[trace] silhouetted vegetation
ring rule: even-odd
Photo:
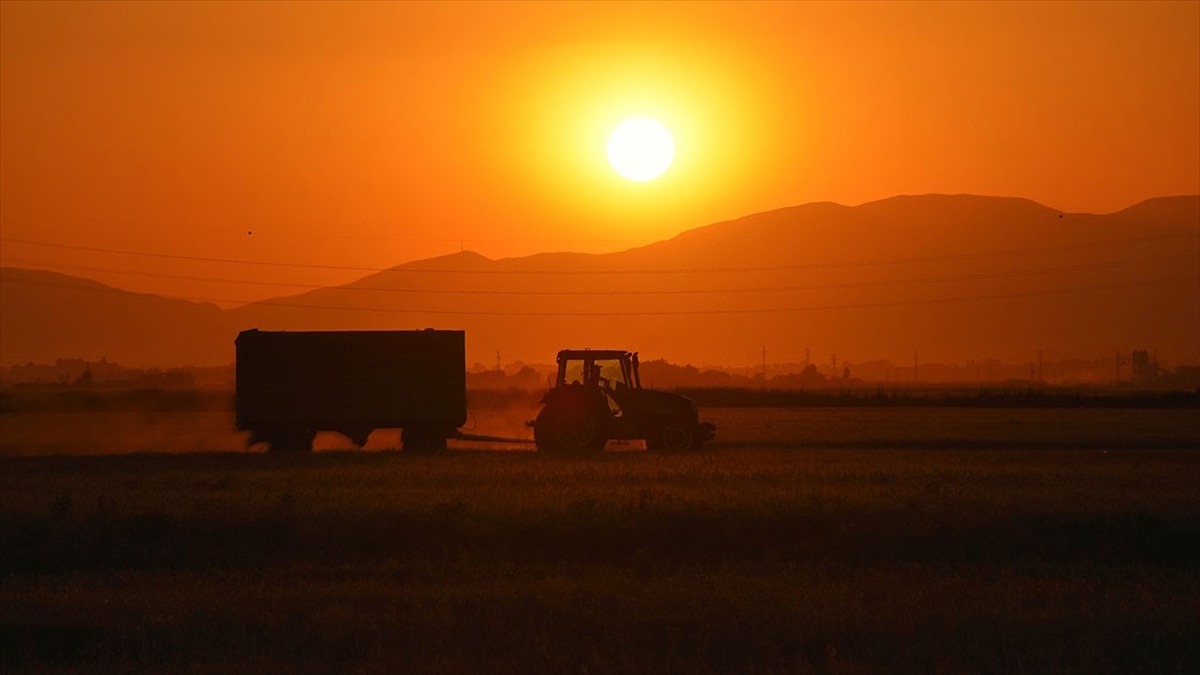
[[[115,389],[105,390],[72,388],[63,390],[11,390],[0,392],[0,413],[19,412],[78,411],[103,412],[132,411],[173,412],[219,411],[233,410],[233,392],[224,390],[172,389]]]
[[[921,387],[802,391],[784,389],[720,388],[680,388],[673,390],[693,398],[702,407],[740,407],[917,406],[1053,408],[1088,407],[1131,408],[1200,408],[1200,392],[1168,391],[1123,391],[1113,387],[1040,388],[1028,387],[1018,388],[988,387],[966,388],[947,386]]]
[[[232,388],[234,381],[233,365],[205,367],[147,368],[128,367],[104,358],[93,361],[76,358],[57,358],[54,363],[35,363],[15,364],[0,370],[0,381],[6,386],[44,388],[73,386],[77,387],[162,389],[167,388]]]

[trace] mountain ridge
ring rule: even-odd
[[[113,308],[89,312],[77,301],[42,294],[38,305],[14,290],[31,284],[5,283],[1,363],[106,354],[128,364],[195,365],[232,362],[232,339],[240,329],[396,329],[436,327],[467,329],[472,360],[501,351],[515,359],[542,362],[561,347],[619,343],[674,362],[753,363],[764,344],[782,359],[801,360],[806,348],[857,359],[888,358],[918,350],[946,359],[1020,357],[1040,348],[1087,355],[1143,345],[1193,355],[1200,340],[1200,291],[1187,285],[1200,275],[1200,194],[1152,198],[1110,214],[1067,214],[1023,198],[968,195],[900,195],[853,206],[818,201],[712,223],[648,245],[605,254],[557,252],[493,259],[469,250],[403,263],[341,285],[270,298],[226,310],[200,303],[154,306],[149,293],[141,310],[128,306],[132,292]],[[71,313],[88,321],[71,323]]]

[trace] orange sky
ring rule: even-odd
[[[703,3],[625,4],[387,3],[5,3],[0,4],[0,220],[4,237],[89,247],[250,260],[382,267],[468,248],[494,258],[554,250],[600,252],[624,249],[716,221],[815,200],[854,204],[899,194],[966,193],[1024,196],[1064,211],[1111,212],[1152,196],[1200,193],[1200,3]],[[329,284],[348,281],[364,273],[185,262],[4,242],[0,264],[59,269],[129,289],[237,301],[289,293],[296,289],[156,278],[101,270]],[[673,131],[678,152],[671,170],[656,182],[633,184],[612,173],[603,154],[606,134],[622,119],[638,114],[657,118]]]

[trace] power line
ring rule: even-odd
[[[353,307],[265,301],[249,303],[256,306],[397,314],[410,314],[531,317],[540,316],[615,317],[710,315],[785,313],[848,309],[866,309],[969,301],[1007,299],[1168,284],[1183,281],[1194,282],[1193,278],[1182,280],[1172,277],[1125,283],[1103,284],[1008,293],[958,296],[940,298],[768,308],[748,308],[701,310],[635,311],[604,312],[494,311],[387,308]],[[0,282],[18,283],[96,292],[134,293],[101,285],[97,287],[55,283],[37,280],[6,278],[0,274]],[[244,301],[187,296],[157,296],[172,299],[212,303],[238,303]]]
[[[79,265],[75,265],[50,261],[25,258],[0,256],[0,262],[5,262],[29,265],[38,265],[54,269],[108,273],[144,277],[206,282],[239,284],[260,286],[316,289],[327,288],[339,288],[315,284],[308,284],[289,282],[280,282],[185,275],[181,275]],[[399,292],[405,292],[405,289],[395,289]]]
[[[459,245],[464,237],[460,236],[435,238],[425,237],[410,237],[386,235],[354,234],[342,232],[302,232],[296,231],[280,232],[255,226],[238,224],[225,227],[198,226],[194,229],[240,236],[242,232],[252,232],[254,237],[274,237],[406,242],[452,244]],[[593,243],[649,244],[660,240],[653,238],[507,238],[470,236],[465,238],[475,243],[574,243]],[[142,229],[149,228],[154,229],[162,226],[117,219],[76,216],[34,215],[24,214],[23,222],[30,224],[40,221],[90,223],[122,226]]]
[[[960,260],[1074,250],[1155,241],[1200,238],[1200,232],[1183,231],[1148,236],[1015,249],[861,261],[849,261],[770,266],[628,270],[460,270],[396,267],[387,268],[279,262],[169,254],[109,248],[71,245],[9,237],[0,237],[1,241],[53,248],[165,259],[261,266],[367,272],[495,275],[651,275],[697,273],[731,273],[788,271],[845,268]]]
[[[1138,265],[1194,259],[1191,254],[1182,254],[1073,265],[1032,268],[997,272],[866,281],[741,288],[690,289],[569,291],[565,290],[509,290],[378,288],[349,286],[327,286],[315,284],[264,281],[158,273],[76,265],[46,261],[0,256],[0,262],[6,261],[21,264],[46,266],[69,270],[108,273],[177,280],[335,291],[441,295],[550,296],[646,296],[722,294],[824,290],[969,281],[1108,269]]]

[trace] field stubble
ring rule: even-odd
[[[980,449],[1077,448],[1200,448],[1200,408],[966,408],[944,407],[863,408],[831,407],[825,408],[702,408],[701,419],[717,423],[716,447]],[[235,430],[232,411],[196,411],[24,411],[0,414],[0,456],[99,455],[138,453],[245,452],[248,433]],[[532,432],[524,423],[536,416],[538,407],[533,399],[518,406],[473,407],[466,431],[476,434],[530,440],[522,445],[454,441],[454,448],[532,451]],[[376,452],[400,447],[399,430],[377,430],[363,449]],[[317,434],[316,450],[341,450],[353,448],[349,439],[330,431]],[[610,449],[642,449],[642,442],[610,443]]]
[[[363,672],[1193,672],[1200,663],[1200,454],[1196,450],[1200,411],[944,411],[707,410],[723,442],[697,455],[620,452],[573,460],[459,446],[442,457],[424,457],[386,451],[329,451],[302,458],[220,452],[110,456],[13,456],[8,415],[0,471],[0,668],[7,672],[208,671]]]

